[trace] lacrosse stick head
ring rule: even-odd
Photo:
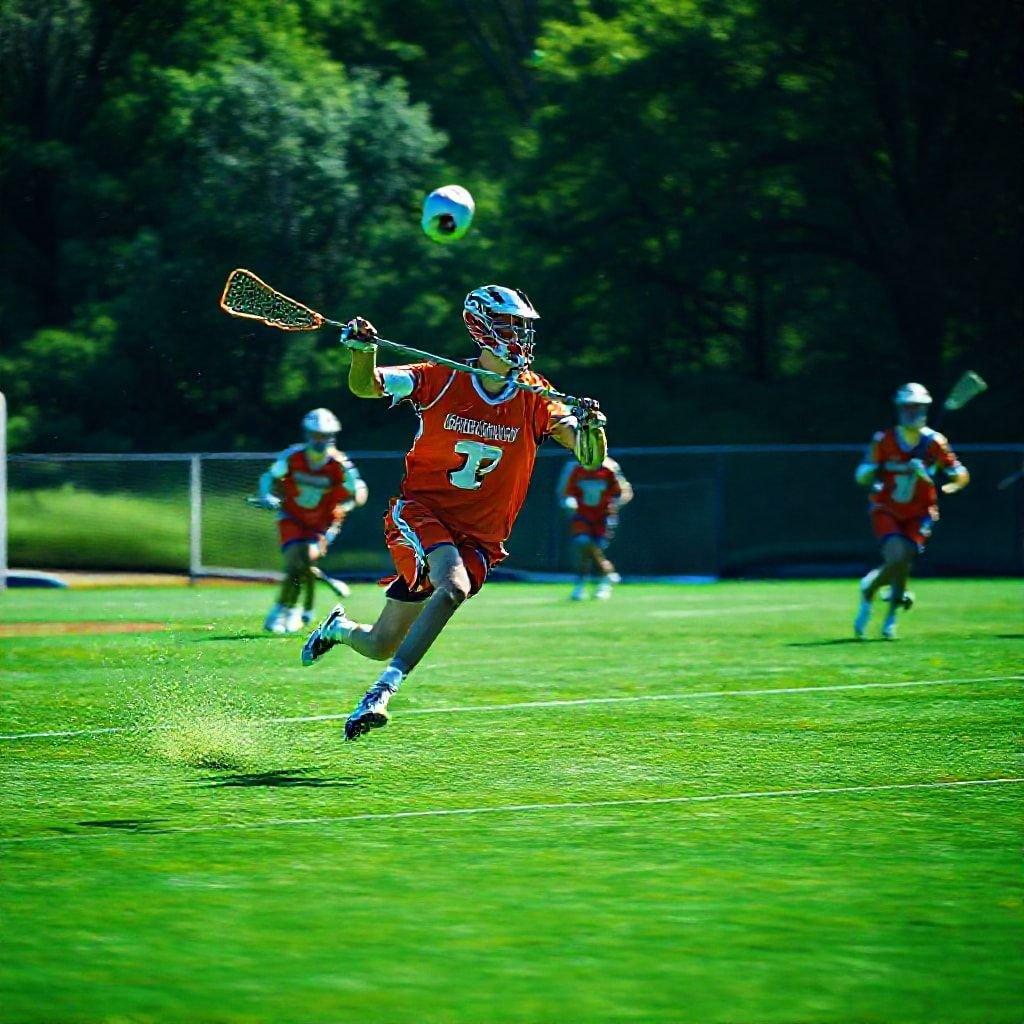
[[[966,371],[957,381],[954,385],[944,403],[943,408],[948,411],[955,411],[960,409],[965,405],[987,389],[987,384],[975,371]]]
[[[249,270],[240,268],[232,271],[227,280],[220,301],[220,307],[228,314],[237,317],[256,320],[268,326],[287,331],[309,331],[319,329],[326,321],[322,315],[274,289]]]

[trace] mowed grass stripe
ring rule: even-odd
[[[706,794],[518,804],[461,808],[438,808],[404,811],[279,819],[164,828],[152,833],[140,832],[133,835],[177,835],[216,832],[245,831],[278,828],[344,824],[357,822],[460,817],[499,814],[515,814],[536,812],[710,803],[726,801],[823,797],[885,792],[918,791],[1016,785],[1024,782],[1024,777],[1004,777],[958,780],[938,780],[829,787],[810,787],[795,789],[728,792]],[[0,845],[70,841],[101,838],[101,833],[91,833],[0,838]]]
[[[758,697],[851,691],[956,686],[1024,680],[1024,675],[1001,675],[984,677],[855,683],[733,690],[721,690],[586,698],[424,708],[409,708],[401,712],[402,717],[447,714],[495,713],[598,705],[719,698]],[[10,742],[39,739],[67,739],[132,732],[157,731],[171,727],[165,724],[143,726],[112,726],[74,730],[5,734],[0,736],[0,741]],[[271,717],[257,720],[266,724],[302,724],[343,720],[348,717],[348,712],[317,715]]]

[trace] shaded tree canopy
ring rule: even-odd
[[[241,265],[333,316],[370,315],[387,335],[453,355],[470,349],[457,315],[463,293],[487,279],[525,286],[542,310],[539,366],[567,388],[595,393],[610,411],[615,441],[850,440],[875,427],[896,382],[920,378],[938,391],[969,366],[991,379],[992,393],[962,417],[958,433],[974,438],[1020,437],[1021,325],[1020,18],[1015,4],[866,0],[814,6],[792,0],[581,0],[570,7],[541,0],[438,0],[416,5],[364,0],[188,0],[175,6],[148,0],[0,0],[0,385],[10,398],[12,445],[37,450],[276,446],[309,405],[337,406],[352,448],[397,445],[408,425],[343,394],[344,355],[327,335],[287,335],[225,319],[215,305],[226,272]],[[476,228],[459,246],[435,247],[418,232],[418,199],[445,180],[466,184],[479,202]]]

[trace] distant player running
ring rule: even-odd
[[[909,610],[914,598],[906,589],[915,555],[923,552],[938,516],[937,492],[933,477],[942,470],[950,479],[940,487],[943,493],[951,494],[965,487],[970,479],[967,469],[958,461],[945,436],[926,426],[926,419],[932,400],[927,388],[917,383],[908,383],[899,388],[894,397],[898,418],[897,426],[875,434],[856,473],[857,483],[871,488],[870,514],[873,531],[880,542],[883,563],[860,580],[860,605],[854,624],[855,636],[864,637],[870,617],[873,599],[881,587],[889,586],[889,609],[882,628],[884,639],[896,638],[896,609]]]
[[[348,511],[367,502],[368,491],[355,466],[335,445],[336,435],[342,426],[331,410],[319,408],[307,413],[302,422],[307,440],[285,450],[261,477],[259,483],[259,503],[278,512],[278,529],[284,561],[284,577],[278,596],[264,623],[264,629],[274,633],[292,633],[307,628],[313,617],[315,579],[310,569],[326,552],[337,536]]]
[[[569,525],[578,559],[578,577],[571,595],[573,600],[584,600],[588,595],[587,586],[593,568],[601,577],[594,594],[597,599],[610,599],[613,585],[621,581],[606,553],[617,526],[619,509],[633,499],[633,491],[616,461],[608,457],[597,469],[588,469],[573,460],[567,463],[559,480],[558,495],[561,505],[570,515]]]
[[[340,604],[310,635],[302,652],[303,664],[310,664],[338,644],[345,644],[363,656],[390,662],[348,718],[344,729],[349,741],[388,722],[387,704],[407,675],[418,664],[461,604],[481,589],[490,569],[506,557],[504,543],[525,499],[539,445],[549,436],[593,467],[600,466],[607,454],[602,415],[594,402],[572,411],[547,397],[428,363],[377,369],[374,326],[358,317],[342,332],[342,342],[353,350],[348,387],[358,397],[409,401],[419,417],[419,429],[406,461],[405,478],[385,517],[385,537],[398,574],[389,581],[384,608],[372,627],[351,621]],[[462,319],[480,350],[478,367],[550,388],[545,379],[530,371],[537,313],[523,291],[490,284],[472,291],[465,299]]]

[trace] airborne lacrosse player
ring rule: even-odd
[[[314,566],[337,536],[347,512],[366,503],[368,491],[353,463],[335,445],[336,435],[342,426],[330,409],[318,408],[308,413],[301,422],[306,436],[305,442],[287,448],[260,478],[258,504],[278,512],[278,530],[284,561],[284,576],[277,600],[264,621],[264,629],[274,633],[291,633],[300,631],[312,621],[314,597]]]
[[[348,718],[344,732],[349,741],[388,722],[387,704],[410,671],[418,664],[463,601],[480,591],[490,569],[506,557],[504,543],[525,499],[539,445],[548,437],[574,452],[582,465],[597,469],[606,458],[605,419],[594,401],[584,399],[572,409],[549,396],[515,387],[516,381],[541,389],[551,389],[545,379],[531,371],[537,313],[523,291],[490,284],[472,291],[464,300],[463,319],[481,354],[465,366],[494,374],[483,378],[430,362],[376,368],[376,329],[359,317],[345,325],[340,340],[353,352],[348,387],[358,397],[409,401],[419,417],[419,429],[406,461],[405,477],[385,516],[385,538],[398,574],[390,579],[384,607],[373,626],[354,623],[339,604],[310,635],[302,651],[303,664],[310,664],[338,644],[346,644],[362,656],[389,663]]]
[[[857,483],[871,488],[870,509],[872,527],[881,547],[883,563],[860,580],[860,605],[854,624],[855,635],[863,638],[870,618],[873,599],[881,587],[888,586],[889,609],[882,628],[884,639],[894,639],[896,635],[896,614],[898,609],[910,610],[914,598],[906,589],[914,557],[923,552],[934,523],[938,520],[937,491],[933,477],[941,469],[950,479],[940,487],[943,493],[951,494],[964,488],[969,482],[969,473],[958,460],[945,436],[925,425],[932,397],[922,384],[908,383],[899,388],[894,397],[898,419],[897,426],[875,434],[856,473]],[[946,408],[957,408],[947,400]]]
[[[621,581],[606,553],[617,526],[619,509],[633,499],[633,491],[616,461],[607,457],[600,467],[589,469],[572,460],[567,462],[558,484],[558,499],[570,518],[569,526],[579,562],[579,573],[571,597],[577,601],[587,599],[587,582],[594,567],[601,577],[594,594],[597,599],[610,599],[613,585]]]

